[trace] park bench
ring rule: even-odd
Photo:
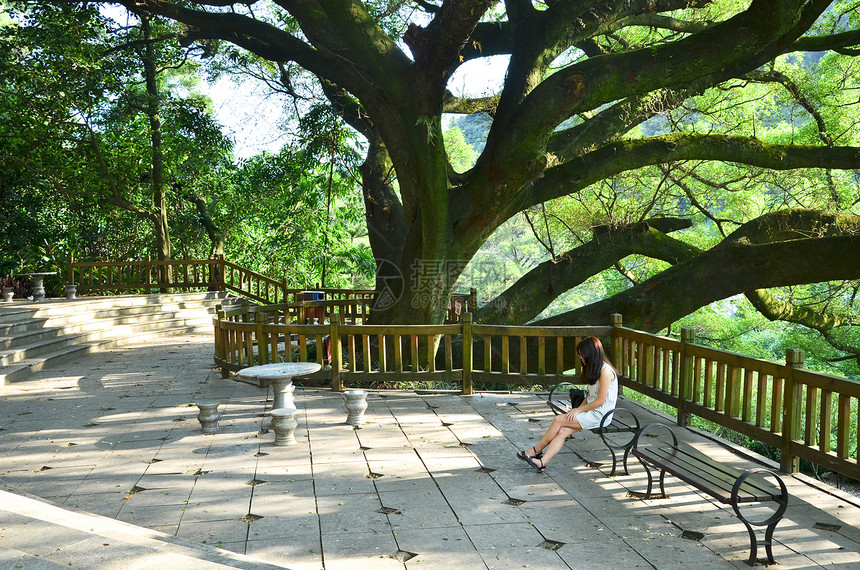
[[[664,424],[649,424],[637,432],[633,439],[632,454],[640,460],[648,475],[648,486],[644,498],[651,499],[655,473],[652,468],[659,470],[659,481],[661,497],[666,498],[664,480],[667,472],[721,502],[730,505],[749,533],[751,548],[747,564],[755,566],[758,544],[764,544],[769,564],[775,564],[772,551],[772,538],[776,526],[786,511],[788,498],[785,484],[777,473],[767,469],[739,470],[725,465],[689,445],[679,442],[673,430]],[[750,503],[757,504],[776,501],[776,506],[767,518],[756,521],[748,519],[740,510],[740,505]],[[766,526],[764,541],[760,543],[752,526]],[[670,442],[666,436],[660,437],[654,432],[664,428],[672,438]],[[774,477],[779,489],[765,481],[766,477]]]
[[[600,436],[604,444],[610,451],[612,458],[612,467],[609,477],[615,476],[618,462],[617,453],[622,451],[622,463],[625,475],[629,475],[628,468],[628,458],[633,440],[632,434],[629,440],[619,443],[607,437],[608,434],[622,433],[627,432],[634,434],[639,430],[639,421],[635,414],[628,409],[618,407],[604,414],[598,427],[591,430],[595,434]],[[578,387],[568,382],[563,382],[556,385],[551,391],[547,401],[548,405],[556,415],[566,414],[571,408],[570,390]]]

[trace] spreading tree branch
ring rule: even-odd
[[[494,96],[479,98],[461,98],[453,96],[450,92],[447,92],[443,105],[443,112],[447,113],[472,114],[484,112],[492,116],[494,115],[499,101],[499,96]]]
[[[610,313],[621,313],[627,326],[649,331],[658,331],[699,308],[740,293],[767,288],[835,280],[854,280],[860,278],[860,217],[839,215],[827,212],[787,211],[765,215],[741,227],[715,247],[667,269],[644,282],[605,300],[536,322],[540,326],[573,325],[605,321]],[[806,225],[791,226],[793,220]]]
[[[691,227],[690,221],[685,219],[655,218],[645,222],[622,227],[597,229],[591,241],[540,264],[528,272],[501,294],[476,312],[474,321],[497,324],[522,324],[536,317],[559,295],[599,273],[625,257],[637,253],[675,263],[696,254],[699,250],[667,236],[666,233]]]
[[[840,315],[826,311],[818,311],[809,307],[797,306],[785,301],[780,300],[765,290],[756,290],[743,293],[758,311],[770,321],[778,320],[802,325],[822,333],[831,330],[836,327],[848,325],[858,325],[857,319],[848,315]]]
[[[685,160],[706,160],[742,163],[777,170],[812,168],[860,169],[860,151],[855,147],[828,147],[797,145],[772,145],[754,138],[723,135],[708,135],[677,133],[635,140],[616,141],[545,171],[543,177],[521,192],[517,200],[511,203],[510,215],[535,204],[576,192],[610,176],[645,166]]]

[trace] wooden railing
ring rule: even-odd
[[[425,325],[375,326],[343,321],[340,313],[333,313],[328,324],[294,325],[294,311],[290,305],[253,306],[243,302],[232,306],[219,306],[215,320],[215,360],[225,374],[251,365],[287,361],[313,361],[325,366],[334,389],[341,390],[345,384],[357,381],[439,381],[459,383],[464,394],[472,393],[473,378],[480,381],[524,385],[558,383],[564,374],[561,354],[571,354],[582,337],[598,334],[609,337],[613,327],[560,327],[545,329],[527,327],[475,325],[470,313],[464,313],[462,321],[454,324]]]
[[[365,307],[356,312],[368,315],[374,294],[374,290],[360,289],[326,288],[291,288],[287,286],[285,281],[278,281],[247,269],[226,260],[222,256],[217,259],[221,265],[223,278],[222,289],[233,292],[239,295],[267,305],[274,304],[291,303],[297,306],[303,303],[308,303],[314,299],[313,293],[321,293],[322,298],[331,302],[334,307],[338,301],[363,301]],[[318,311],[309,311],[309,314],[315,314],[321,319],[324,312]],[[300,322],[306,322],[304,318]]]
[[[804,352],[799,350],[787,350],[785,365],[696,345],[691,331],[684,329],[680,340],[648,334],[618,326],[613,334],[614,362],[620,374],[622,384],[677,409],[678,425],[687,425],[690,415],[698,416],[780,450],[781,470],[795,472],[799,458],[860,480],[860,465],[856,446],[860,433],[857,410],[860,399],[860,382],[804,370]]]
[[[215,360],[225,374],[252,364],[286,361],[316,361],[325,367],[315,377],[331,380],[334,391],[358,381],[401,382],[447,382],[461,385],[461,393],[472,394],[474,381],[519,385],[552,385],[579,372],[575,346],[584,337],[593,335],[606,339],[622,385],[676,408],[678,425],[686,425],[693,414],[780,450],[781,468],[788,472],[796,471],[799,457],[855,479],[860,479],[856,443],[860,437],[860,422],[857,411],[860,398],[860,382],[803,370],[803,351],[787,350],[785,365],[692,344],[692,332],[684,328],[680,341],[622,327],[620,316],[613,314],[610,325],[587,327],[498,326],[474,324],[468,312],[458,324],[373,326],[343,322],[336,312],[328,324],[306,325],[286,324],[294,317],[289,305],[253,307],[246,304],[220,308],[215,324]]]
[[[295,308],[291,321],[302,323],[324,322],[332,312],[342,314],[342,322],[363,323],[370,314],[375,291],[370,289],[319,288],[289,288],[285,281],[276,280],[228,261],[221,255],[210,259],[194,260],[103,262],[69,262],[67,284],[76,284],[79,294],[91,292],[119,292],[142,291],[147,294],[158,290],[211,290],[228,291],[265,305],[290,304]],[[446,315],[446,322],[457,322],[463,313],[476,311],[477,295],[475,288],[468,293],[452,293]]]
[[[221,269],[221,280],[220,286],[222,290],[230,291],[262,303],[276,303],[294,302],[296,298],[290,296],[290,292],[283,283],[225,260],[222,256],[217,258]]]
[[[218,289],[220,284],[221,266],[219,260],[196,260],[152,261],[146,260],[125,262],[70,262],[68,270],[68,284],[76,284],[78,292],[105,291],[118,292],[142,290],[146,293],[162,289]]]

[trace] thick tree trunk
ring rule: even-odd
[[[160,96],[157,83],[156,56],[154,51],[149,17],[141,16],[141,22],[145,43],[143,54],[143,66],[146,84],[147,96],[146,114],[150,125],[151,145],[151,180],[155,213],[154,231],[156,236],[156,252],[158,261],[169,261],[171,257],[171,246],[169,232],[164,176],[163,143],[160,116]],[[161,266],[159,279],[159,283],[170,283],[172,279],[172,272],[170,266]],[[169,293],[173,290],[168,287],[161,287],[161,293]]]
[[[400,197],[395,191],[391,181],[393,171],[387,149],[371,132],[368,155],[361,169],[367,221],[371,245],[377,263],[376,294],[369,324],[436,324],[444,322],[448,301],[455,282],[477,247],[467,253],[463,251],[464,244],[477,244],[475,240],[462,240],[454,236],[448,211],[448,195],[447,160],[443,145],[427,143],[433,140],[441,140],[440,126],[427,124],[422,127],[435,135],[422,134],[426,139],[409,141],[401,146],[424,147],[422,160],[406,160],[411,165],[406,174],[399,175]],[[402,155],[406,152],[401,148],[398,152]]]

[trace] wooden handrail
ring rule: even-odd
[[[94,291],[107,291],[116,292],[140,290],[146,293],[163,289],[201,289],[220,290],[220,261],[216,259],[206,260],[178,260],[160,261],[144,260],[121,262],[79,262],[71,261],[68,268],[68,284],[76,284],[78,292],[83,293]]]
[[[294,309],[312,309],[330,304],[322,301],[311,301],[305,305],[293,303],[265,306],[253,306],[246,302],[239,305],[221,306],[214,321],[216,340],[215,360],[225,374],[255,363],[269,363],[281,360],[312,360],[330,366],[327,373],[336,389],[342,389],[345,381],[367,379],[393,381],[407,380],[461,382],[465,393],[471,393],[471,378],[517,384],[556,383],[564,370],[564,360],[579,361],[571,356],[579,339],[593,334],[610,335],[613,327],[553,327],[549,328],[473,325],[471,321],[436,325],[368,325],[357,322],[344,322],[343,317],[347,312],[331,312],[329,322],[306,324],[301,320],[296,323]],[[455,348],[470,357],[465,380],[460,356],[455,357]],[[499,364],[500,354],[507,355],[512,346],[517,358],[504,358],[504,364]],[[464,332],[468,328],[473,340],[467,347],[463,345]],[[350,301],[333,301],[334,304],[361,305]],[[464,318],[471,319],[471,313],[464,313]]]

